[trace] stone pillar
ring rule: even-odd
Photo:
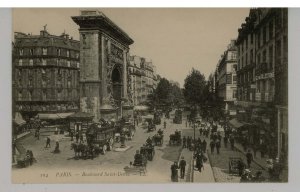
[[[124,62],[123,69],[123,91],[122,95],[123,93],[123,98],[128,99],[127,96],[128,98],[127,93],[127,50],[124,50],[123,53],[123,58]]]

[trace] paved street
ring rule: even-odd
[[[46,142],[46,137],[41,137],[39,141],[32,135],[25,137],[21,142],[24,147],[32,150],[37,161],[38,162],[29,167],[21,169],[13,167],[14,176],[15,175],[28,173],[34,171],[47,170],[74,170],[74,169],[82,171],[81,168],[84,167],[84,170],[91,171],[96,171],[123,172],[123,168],[129,165],[129,162],[132,161],[135,153],[146,140],[148,136],[152,136],[157,132],[152,132],[148,133],[146,129],[138,127],[132,141],[127,141],[125,145],[132,146],[128,151],[122,152],[109,151],[104,155],[101,154],[92,160],[91,159],[85,160],[80,159],[75,161],[74,157],[74,152],[70,148],[71,143],[70,138],[59,136],[51,135],[51,148],[45,148]],[[160,147],[155,147],[155,156],[153,160],[148,162],[147,167],[147,172],[146,176],[130,175],[130,182],[141,182],[145,181],[149,182],[170,182],[170,167],[173,162],[178,161],[182,148],[179,146],[168,146],[169,139],[169,135],[173,133],[176,129],[181,130],[186,128],[181,125],[173,124],[171,118],[165,122],[167,122],[167,128],[164,132],[164,144]],[[51,153],[54,149],[56,139],[59,140],[61,153],[59,154],[55,154]],[[110,177],[100,178],[105,182],[116,182],[116,178]],[[118,177],[119,182],[125,182],[124,177]],[[157,131],[159,128],[163,129],[163,123],[157,126]],[[115,147],[117,147],[121,144],[116,143]]]

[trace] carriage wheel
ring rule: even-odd
[[[107,150],[107,146],[105,145],[103,145],[102,150],[103,154],[105,154]]]

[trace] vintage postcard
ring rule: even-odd
[[[183,183],[251,183],[288,182],[288,18],[288,8],[81,8],[13,8],[12,73],[12,160],[11,165],[12,183]]]

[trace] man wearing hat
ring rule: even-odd
[[[180,170],[180,175],[181,179],[184,179],[185,172],[186,162],[184,159],[184,155],[183,157],[182,155],[181,160],[179,164]]]

